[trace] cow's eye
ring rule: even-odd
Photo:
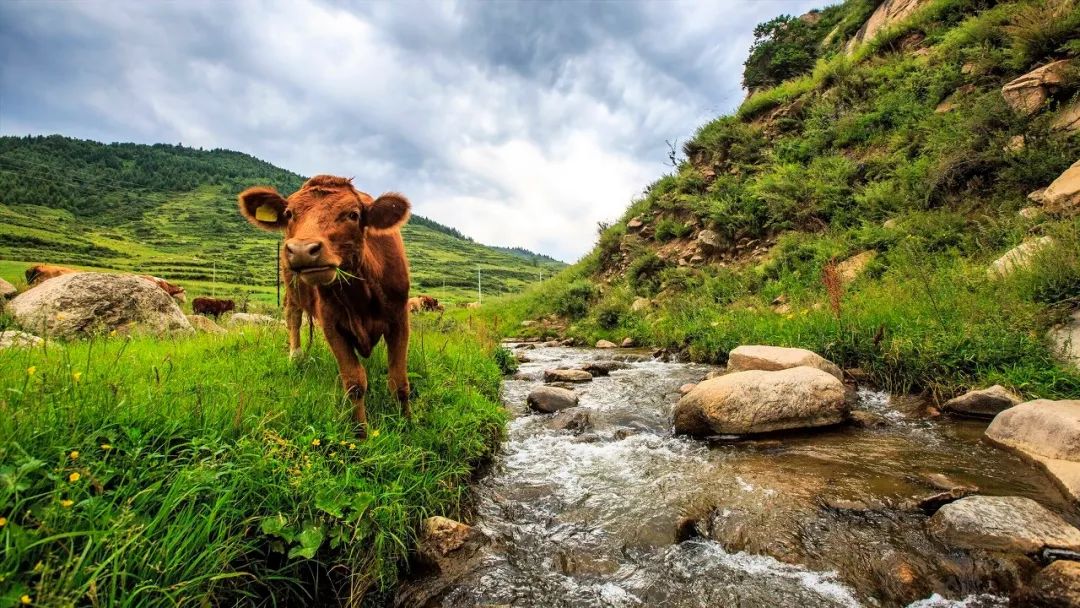
[[[286,209],[283,214],[284,217],[286,221],[290,221],[292,220],[294,215],[292,211],[288,209]]]
[[[359,211],[354,210],[348,214],[348,218],[350,221],[357,222],[360,220],[360,215]]]

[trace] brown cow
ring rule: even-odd
[[[148,275],[140,275],[140,277],[153,283],[162,289],[177,301],[182,303],[186,301],[186,290],[182,287],[171,283],[161,278]]]
[[[216,317],[224,313],[235,309],[235,304],[233,300],[204,297],[196,297],[193,301],[193,313]]]
[[[241,215],[258,228],[270,231],[285,230],[285,240],[280,253],[286,290],[286,315],[291,353],[299,352],[301,315],[305,311],[319,324],[338,363],[341,380],[354,406],[354,417],[363,436],[366,432],[365,396],[368,386],[367,374],[356,353],[366,358],[381,338],[387,339],[389,386],[401,403],[403,414],[410,418],[407,361],[409,330],[408,294],[409,286],[409,267],[400,230],[409,218],[410,204],[402,194],[386,193],[375,199],[354,187],[350,179],[326,175],[314,176],[287,199],[270,187],[249,188],[238,196]]]
[[[409,312],[435,311],[443,310],[437,299],[426,295],[423,295],[409,298],[408,302]]]
[[[35,286],[42,282],[65,274],[69,274],[79,272],[78,270],[60,266],[44,264],[37,264],[26,269],[25,276],[28,285]]]

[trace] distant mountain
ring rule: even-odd
[[[267,183],[286,193],[296,190],[306,178],[243,153],[223,149],[205,150],[166,144],[102,143],[55,135],[26,137],[0,137],[0,259],[63,263],[146,272],[177,280],[216,278],[242,284],[267,285],[274,283],[277,236],[253,230],[236,212],[235,194],[249,186]],[[415,289],[452,288],[470,289],[475,286],[477,269],[482,270],[485,290],[494,293],[517,290],[537,280],[538,268],[553,273],[565,265],[554,259],[523,250],[488,247],[474,242],[457,230],[416,215],[404,229]]]

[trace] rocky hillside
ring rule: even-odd
[[[1080,317],[1080,219],[1080,8],[1075,0],[888,0],[882,3],[850,0],[822,11],[761,24],[743,79],[752,92],[735,113],[705,124],[684,146],[685,158],[672,173],[651,184],[618,222],[602,230],[595,251],[542,290],[505,304],[515,321],[535,321],[524,328],[504,324],[504,332],[564,333],[583,341],[630,338],[717,363],[737,344],[762,343],[806,347],[862,371],[890,389],[932,389],[943,395],[990,380],[1043,396],[1078,394],[1080,375],[1066,362],[1070,319]]]
[[[0,259],[58,263],[146,272],[176,280],[217,280],[243,285],[273,285],[277,236],[252,230],[236,211],[235,194],[253,184],[268,184],[290,193],[302,185],[304,177],[243,153],[226,150],[204,150],[171,145],[105,144],[53,135],[46,137],[0,137]],[[416,289],[475,289],[477,267],[483,270],[485,287],[493,293],[518,290],[537,279],[540,268],[548,275],[566,266],[556,260],[526,251],[487,247],[472,241],[456,230],[415,215],[405,229]]]

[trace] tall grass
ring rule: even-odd
[[[504,415],[496,400],[501,374],[492,356],[495,344],[434,321],[423,321],[414,330],[409,363],[415,394],[413,422],[403,422],[385,384],[385,351],[381,346],[368,363],[370,439],[356,441],[334,360],[321,341],[301,365],[289,365],[282,328],[256,329],[163,342],[150,338],[95,340],[40,349],[0,350],[0,603],[15,604],[24,596],[37,605],[93,605],[138,606],[359,603],[368,590],[392,584],[411,545],[419,519],[430,514],[454,515],[462,504],[470,474],[498,443]]]

